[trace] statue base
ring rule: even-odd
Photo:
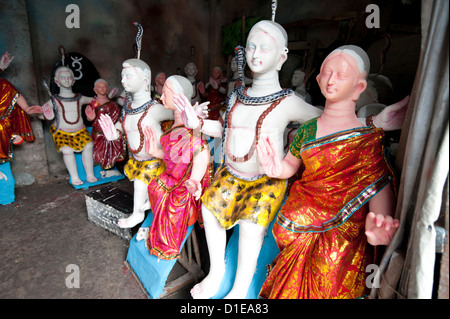
[[[163,299],[175,293],[181,289],[191,287],[202,278],[204,274],[200,267],[199,256],[194,227],[194,224],[188,228],[187,234],[181,246],[181,258],[177,259],[167,260],[160,259],[154,255],[150,255],[145,244],[145,239],[138,240],[136,235],[131,240],[125,264],[132,273],[138,282],[144,294],[148,297],[154,299]],[[187,272],[177,278],[169,279],[172,270],[177,262],[184,268]],[[140,228],[150,227],[153,220],[153,216],[150,212],[142,224]],[[192,257],[192,246],[194,246],[195,258],[195,262]],[[187,249],[184,247],[186,242]]]
[[[138,227],[130,228],[120,228],[117,223],[120,218],[127,218],[133,213],[133,195],[129,193],[109,185],[85,195],[86,201],[88,220],[101,227],[121,237],[126,240],[131,240],[133,235],[137,232]]]
[[[7,178],[0,179],[0,205],[6,205],[11,203],[15,201],[15,194],[14,190],[15,186],[15,180],[12,174],[10,163],[11,162],[7,162],[0,164],[0,172],[2,172],[6,177]]]
[[[126,177],[122,174],[114,167],[108,170],[103,170],[100,165],[94,165],[94,174],[98,181],[90,183],[86,179],[86,173],[82,161],[82,153],[75,153],[77,169],[79,177],[84,183],[80,185],[73,185],[70,179],[68,180],[75,189],[86,189],[93,186],[103,184],[120,180]],[[103,172],[108,172],[105,177],[101,176],[105,173]]]

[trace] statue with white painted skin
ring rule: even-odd
[[[272,21],[259,21],[250,31],[247,41],[245,53],[246,59],[254,75],[251,87],[245,88],[241,86],[231,95],[225,116],[223,129],[219,121],[206,120],[200,121],[196,116],[187,99],[176,99],[176,105],[184,115],[186,120],[185,125],[191,128],[200,128],[203,133],[212,136],[222,136],[223,142],[224,163],[217,173],[211,185],[202,196],[202,213],[210,259],[210,271],[203,281],[193,287],[191,291],[193,298],[211,298],[218,290],[225,272],[225,262],[226,230],[239,224],[239,243],[238,264],[233,287],[225,298],[245,298],[255,272],[257,261],[267,227],[279,210],[287,188],[287,180],[271,178],[266,175],[256,151],[259,141],[268,138],[273,142],[278,154],[284,154],[284,131],[291,121],[302,123],[321,114],[321,110],[308,104],[290,89],[282,89],[279,82],[279,72],[287,57],[287,34],[281,25]],[[373,118],[374,124],[387,130],[400,128],[403,121],[405,102],[389,106],[382,114]]]
[[[79,178],[75,156],[75,152],[81,152],[83,165],[86,173],[86,178],[88,182],[95,183],[97,179],[94,174],[93,147],[93,142],[89,132],[85,126],[81,115],[82,109],[82,105],[89,104],[93,98],[84,96],[73,92],[72,88],[75,82],[75,78],[72,70],[65,66],[61,66],[56,69],[54,80],[60,90],[59,94],[54,96],[42,106],[44,119],[54,121],[50,128],[50,132],[56,147],[57,151],[63,153],[63,160],[70,176],[70,181],[72,185],[82,185],[83,181]]]
[[[147,187],[151,181],[164,171],[164,164],[162,160],[146,152],[144,145],[146,141],[144,130],[145,126],[153,129],[156,139],[157,147],[161,149],[160,138],[162,133],[161,122],[167,120],[173,120],[173,112],[151,98],[151,70],[147,63],[139,59],[128,59],[122,63],[122,84],[128,96],[124,103],[122,110],[122,119],[115,124],[107,114],[101,114],[99,122],[105,136],[109,140],[115,140],[124,135],[127,144],[130,157],[124,168],[124,173],[134,184],[134,193],[133,214],[127,218],[119,219],[118,224],[120,228],[131,228],[143,221],[145,217],[145,210],[150,208]],[[142,35],[142,25],[135,23],[140,29],[138,34]],[[138,38],[138,57],[140,52],[140,38]]]

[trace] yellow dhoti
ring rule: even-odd
[[[240,220],[247,220],[266,228],[272,220],[279,209],[284,197],[287,185],[286,180],[276,179],[264,176],[254,181],[249,181],[243,180],[232,175],[226,167],[222,167],[217,173],[210,187],[207,189],[202,197],[202,202],[215,216],[223,228],[228,229],[234,226]]]
[[[132,157],[130,158],[124,167],[124,172],[130,181],[136,180],[140,180],[147,185],[155,178],[161,174],[165,169],[164,162],[160,159],[156,159],[145,161],[138,161]]]
[[[76,152],[81,152],[88,143],[92,142],[91,136],[88,130],[85,128],[75,132],[66,132],[61,130],[57,130],[53,124],[50,128],[50,133],[52,137],[56,147],[57,152],[60,152],[61,148],[66,146],[71,148]]]

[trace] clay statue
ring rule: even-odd
[[[147,153],[144,147],[145,140],[144,127],[149,127],[153,129],[155,134],[158,147],[161,148],[159,140],[162,133],[161,125],[161,121],[173,119],[173,112],[164,108],[164,106],[151,99],[151,70],[147,63],[138,59],[130,59],[123,62],[122,67],[122,84],[128,96],[124,103],[122,110],[122,120],[114,124],[110,116],[106,114],[101,114],[99,123],[106,138],[111,141],[119,139],[121,136],[125,136],[125,140],[127,144],[130,157],[124,168],[124,173],[134,184],[134,198],[133,211],[132,215],[125,219],[119,219],[118,225],[123,228],[131,228],[143,221],[145,217],[145,210],[149,208],[147,187],[151,180],[164,171],[164,165],[163,161]]]
[[[303,69],[298,69],[294,71],[291,81],[292,86],[295,88],[295,93],[304,100],[311,105],[312,101],[311,96],[310,96],[305,87],[306,73]]]
[[[93,156],[95,164],[99,164],[102,168],[106,170],[114,167],[116,161],[122,161],[125,157],[125,149],[123,143],[123,137],[113,141],[109,141],[104,135],[99,122],[101,114],[108,114],[112,121],[116,124],[120,116],[120,109],[109,97],[110,90],[106,81],[102,79],[98,79],[94,84],[94,91],[97,95],[86,108],[85,112],[88,120],[93,122],[91,135],[93,140],[94,146]]]
[[[196,222],[200,214],[200,198],[204,189],[210,185],[213,171],[208,144],[202,138],[201,134],[185,127],[180,114],[175,108],[173,98],[181,94],[191,97],[193,91],[191,83],[187,78],[177,75],[168,77],[163,87],[161,99],[166,109],[174,111],[174,121],[173,126],[162,134],[160,140],[162,149],[158,146],[156,136],[153,128],[146,126],[145,131],[145,148],[147,153],[163,160],[165,169],[161,174],[151,181],[148,186],[149,199],[153,215],[153,221],[149,230],[146,243],[150,253],[162,259],[173,259],[179,257],[181,245],[186,236],[188,227]]]
[[[360,47],[349,45],[334,50],[323,62],[317,80],[322,93],[326,99],[324,111],[320,116],[307,122],[299,129],[287,155],[282,160],[271,139],[263,137],[258,145],[258,155],[267,175],[273,178],[286,179],[294,175],[303,161],[305,168],[302,177],[293,184],[286,202],[280,211],[273,229],[274,237],[281,252],[273,263],[273,267],[262,288],[260,295],[265,298],[287,298],[291,299],[306,298],[359,298],[368,293],[366,267],[375,262],[374,251],[368,243],[375,246],[389,244],[399,225],[399,221],[392,218],[395,211],[395,201],[392,183],[394,176],[383,153],[383,130],[370,126],[361,126],[355,112],[356,101],[367,86],[366,77],[369,70],[369,57]]]
[[[191,99],[191,104],[195,104],[197,102],[201,103],[205,95],[205,87],[204,83],[196,78],[198,71],[197,67],[194,62],[191,62],[187,63],[184,70],[185,70],[186,76],[187,78],[191,83],[193,87],[193,92],[194,92]]]
[[[74,74],[70,68],[63,66],[56,68],[54,80],[60,90],[59,94],[53,96],[42,106],[44,119],[49,120],[54,120],[49,130],[55,144],[57,152],[63,153],[63,160],[70,176],[70,182],[74,185],[82,185],[83,181],[79,178],[75,156],[75,152],[82,152],[82,160],[86,175],[87,181],[93,183],[97,181],[93,169],[94,164],[93,159],[93,143],[90,135],[84,124],[82,116],[82,106],[90,103],[93,97],[87,97],[72,91],[72,88],[75,82]]]
[[[158,102],[159,103],[161,103],[161,96],[163,87],[166,80],[166,74],[163,72],[158,72],[155,77],[155,85],[156,86],[152,87],[152,99]]]
[[[232,94],[224,117],[225,125],[223,129],[219,121],[206,120],[200,121],[195,115],[187,99],[175,104],[185,116],[185,123],[188,128],[200,128],[204,134],[216,137],[222,136],[223,142],[224,163],[216,174],[211,186],[207,189],[202,197],[202,212],[211,265],[209,273],[203,281],[193,287],[191,291],[193,298],[209,298],[215,295],[219,287],[225,271],[225,262],[226,230],[239,223],[239,243],[238,264],[233,287],[225,298],[245,298],[253,276],[266,229],[280,208],[287,186],[287,181],[267,176],[256,151],[259,142],[268,137],[279,154],[283,154],[285,129],[290,122],[303,123],[320,115],[322,110],[308,104],[290,89],[282,89],[279,82],[279,72],[287,57],[287,33],[277,22],[263,20],[255,24],[250,31],[246,46],[246,60],[254,75],[252,84],[249,88],[240,87]],[[383,113],[372,118],[373,124],[386,130],[400,128],[404,117],[405,102],[401,102],[385,109]],[[242,57],[237,61],[243,61]]]
[[[0,165],[10,161],[13,157],[13,145],[19,145],[25,141],[32,142],[35,138],[30,123],[28,115],[33,114],[41,114],[43,109],[39,106],[29,106],[23,95],[19,93],[17,89],[6,79],[0,78]],[[14,58],[6,51],[0,58],[0,71],[5,71]],[[0,181],[3,177],[7,181],[7,176],[1,172]]]
[[[219,119],[220,115],[220,111],[226,99],[226,78],[223,77],[222,71],[220,67],[215,67],[212,72],[212,76],[209,78],[209,82],[205,86],[205,94],[208,102],[210,102],[208,112],[208,119],[215,120]]]

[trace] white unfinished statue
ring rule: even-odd
[[[150,181],[164,171],[164,165],[162,160],[155,158],[146,152],[144,145],[145,141],[144,128],[148,126],[154,130],[159,149],[161,146],[159,140],[162,133],[161,125],[161,121],[173,119],[173,111],[164,108],[164,106],[151,99],[151,70],[147,63],[139,59],[129,59],[122,63],[122,85],[131,98],[126,100],[123,107],[123,116],[122,121],[118,121],[115,126],[109,115],[101,114],[100,123],[105,136],[109,140],[115,140],[119,138],[121,134],[125,135],[126,141],[130,154],[130,158],[124,168],[125,175],[134,183],[134,198],[133,211],[132,215],[124,219],[119,219],[118,224],[120,228],[131,228],[143,221],[145,217],[145,210],[150,208],[148,201],[148,192],[147,188]]]

